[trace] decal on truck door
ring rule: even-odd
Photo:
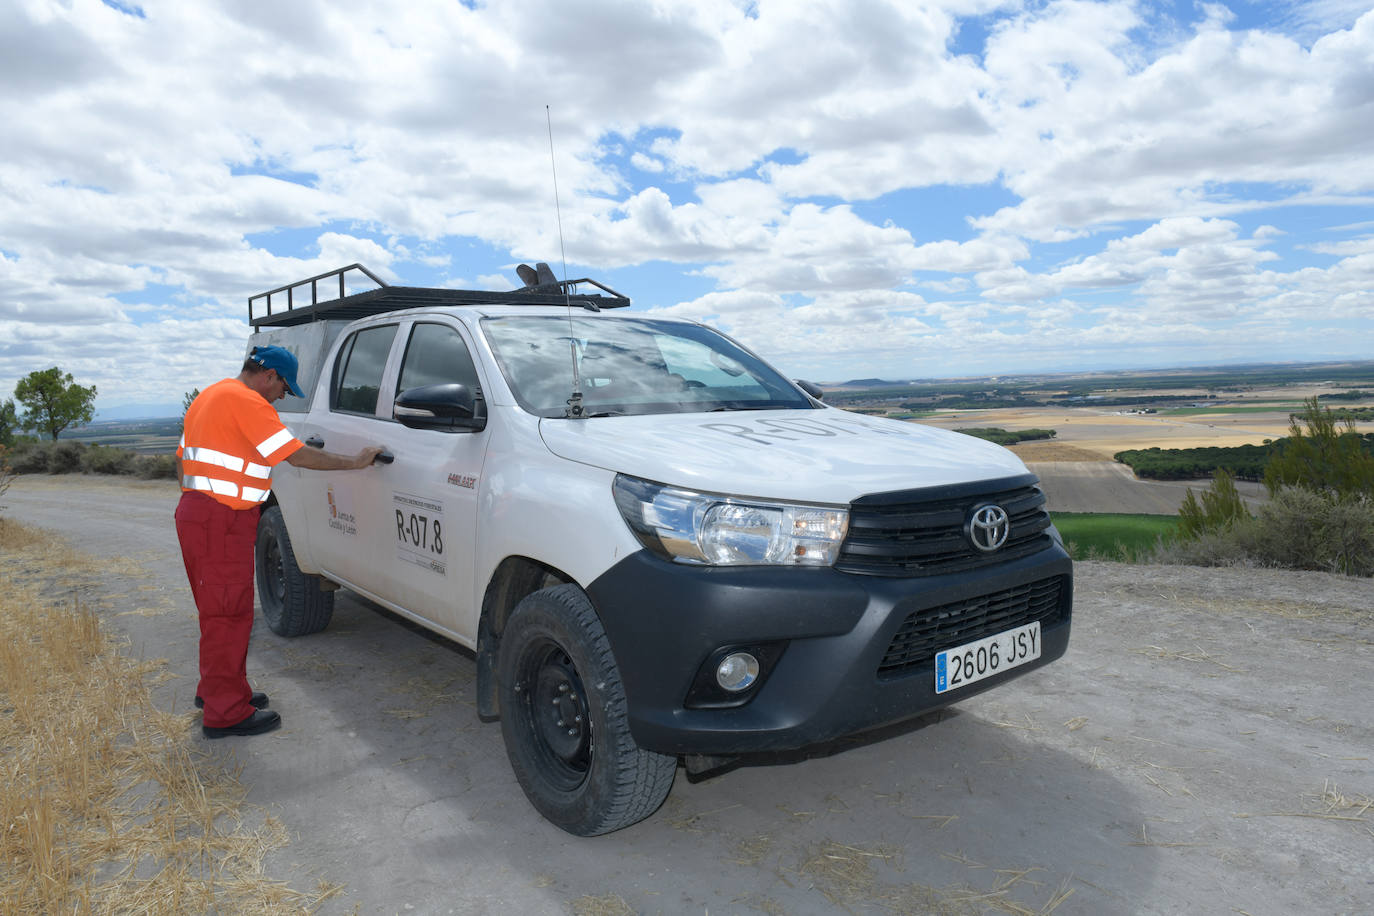
[[[357,536],[356,518],[351,509],[351,502],[348,498],[348,494],[342,493],[336,496],[332,484],[327,486],[327,498],[329,510],[328,525],[331,529],[346,535]]]
[[[444,554],[444,524],[442,503],[434,499],[393,490],[393,506],[395,518],[398,560],[446,576],[446,560]]]

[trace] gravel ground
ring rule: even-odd
[[[1374,582],[1316,573],[1081,563],[1076,568],[1075,631],[1064,660],[908,727],[802,754],[756,760],[715,778],[692,784],[680,773],[665,807],[647,821],[604,838],[575,840],[547,824],[525,803],[503,754],[499,726],[478,721],[472,706],[473,658],[342,591],[331,629],[314,637],[286,641],[259,627],[249,657],[250,674],[284,716],[285,728],[266,736],[197,744],[240,765],[251,803],[283,820],[295,839],[268,860],[268,872],[305,889],[321,878],[346,885],[324,913],[1064,913],[1363,913],[1374,911]],[[168,661],[174,677],[158,689],[165,705],[189,709],[194,687],[196,624],[172,530],[175,485],[82,477],[22,477],[3,499],[6,516],[44,526],[84,552],[123,558],[118,574],[84,596],[131,639],[131,652]]]

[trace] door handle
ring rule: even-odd
[[[325,444],[324,440],[318,436],[312,436],[306,439],[304,444],[316,448],[323,448]]]
[[[391,464],[394,460],[394,455],[387,451],[383,451],[374,456],[374,463]]]

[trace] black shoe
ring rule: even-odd
[[[269,705],[269,697],[264,693],[254,691],[251,696],[250,703],[254,708],[259,710],[266,709]],[[204,705],[204,700],[199,696],[195,696],[194,705],[198,708],[203,709]]]
[[[277,729],[281,724],[281,717],[276,711],[255,710],[253,714],[233,726],[217,728],[203,725],[202,732],[206,738],[214,739],[230,736],[248,736],[260,734]]]

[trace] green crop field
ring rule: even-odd
[[[1063,536],[1070,553],[1075,559],[1101,559],[1134,562],[1153,549],[1160,540],[1170,540],[1176,535],[1178,516],[1111,513],[1052,513],[1052,520]]]

